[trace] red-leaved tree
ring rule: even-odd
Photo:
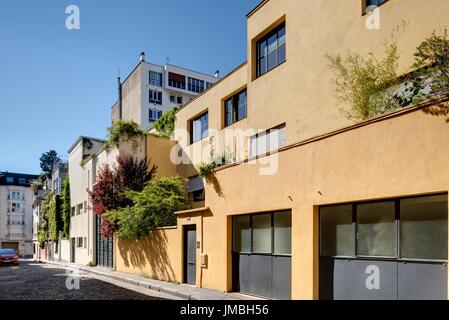
[[[94,213],[102,217],[100,231],[103,236],[108,237],[112,235],[117,229],[115,225],[101,216],[107,211],[131,206],[134,202],[125,196],[125,191],[129,190],[139,192],[153,179],[157,171],[157,167],[153,165],[149,170],[149,161],[146,159],[139,160],[131,156],[117,156],[117,164],[114,164],[112,168],[108,165],[101,166],[97,176],[96,183],[89,193]]]

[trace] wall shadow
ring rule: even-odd
[[[173,282],[177,282],[181,279],[177,279],[168,250],[168,246],[171,245],[172,247],[176,246],[175,242],[170,244],[167,232],[177,232],[177,229],[165,229],[163,230],[154,230],[147,236],[137,241],[129,240],[118,240],[117,246],[125,267],[130,269],[131,272],[137,269],[143,274],[153,279]]]

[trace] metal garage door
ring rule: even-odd
[[[437,195],[433,196],[417,197],[335,206],[320,207],[320,299],[364,300],[447,299],[448,220],[448,195]]]
[[[291,211],[278,212],[239,216],[233,218],[233,289],[240,292],[254,295],[279,299],[291,299]]]
[[[97,215],[96,218],[96,265],[109,268],[113,268],[113,237],[106,237],[102,236],[100,231],[101,229],[101,217]]]

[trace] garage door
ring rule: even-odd
[[[19,243],[17,242],[2,242],[1,246],[3,250],[4,249],[12,249],[16,251],[17,252],[19,252]]]
[[[279,212],[239,216],[233,218],[233,290],[248,294],[278,299],[291,299],[291,211],[283,211]]]
[[[376,202],[320,207],[320,299],[390,300],[421,299],[447,299],[448,220],[448,195],[406,198]]]

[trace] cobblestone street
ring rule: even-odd
[[[163,293],[131,285],[120,283],[84,272],[72,273],[70,269],[66,269],[58,266],[43,263],[39,263],[27,261],[21,261],[19,267],[9,266],[4,266],[0,267],[0,300],[149,300],[176,299],[178,298]],[[77,277],[79,280],[79,289],[68,290],[66,283],[75,284]],[[68,282],[68,276],[73,276]]]

